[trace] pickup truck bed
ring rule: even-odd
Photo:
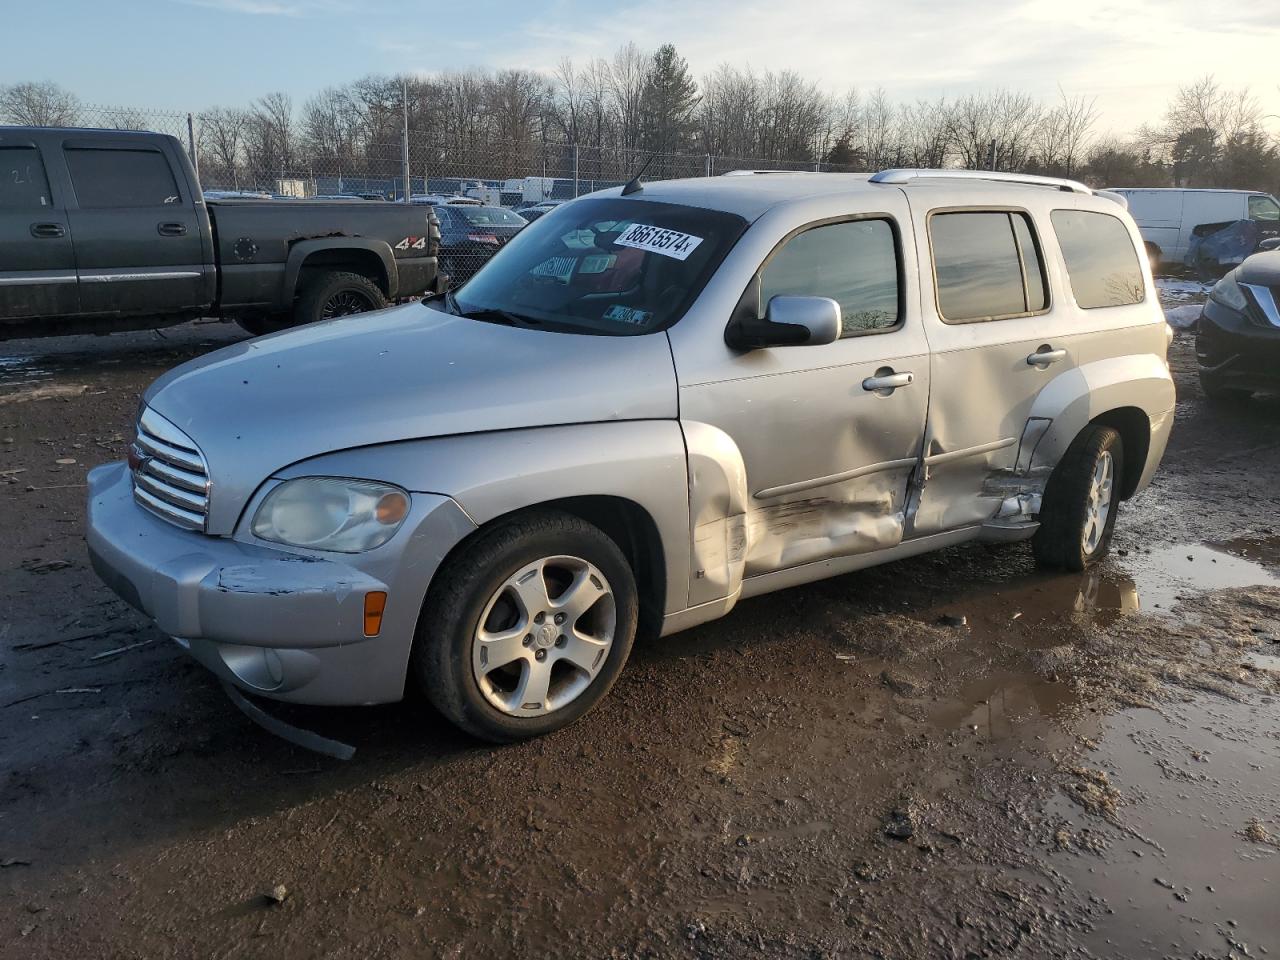
[[[0,339],[161,326],[205,315],[235,319],[254,333],[377,307],[438,289],[438,224],[430,207],[362,201],[258,200],[204,200],[191,162],[175,137],[130,131],[0,127]]]

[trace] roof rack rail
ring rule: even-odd
[[[721,174],[721,176],[744,176],[774,174],[806,174],[816,172],[809,170],[791,170],[769,169],[735,169]]]
[[[978,180],[1027,184],[1054,188],[1066,192],[1093,194],[1091,188],[1077,181],[1066,179],[1018,173],[959,169],[930,169],[899,168],[880,171],[869,178],[871,183],[902,184],[920,178]]]

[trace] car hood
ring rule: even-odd
[[[145,394],[145,403],[196,441],[208,463],[211,484],[209,532],[229,533],[254,490],[275,471],[317,455],[361,446],[446,435],[612,420],[676,418],[677,396],[670,344],[664,334],[629,337],[590,336],[512,327],[465,319],[416,303],[362,316],[348,317],[239,343],[178,367],[158,379]]]

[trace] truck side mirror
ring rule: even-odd
[[[839,303],[828,297],[779,295],[770,299],[764,320],[752,318],[739,321],[730,325],[726,332],[726,342],[735,349],[744,350],[773,346],[821,345],[832,343],[839,339],[842,331],[842,312]]]

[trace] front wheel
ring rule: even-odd
[[[566,513],[548,511],[526,514],[483,531],[448,560],[430,589],[422,614],[411,661],[416,678],[432,703],[445,717],[472,735],[498,743],[547,734],[580,718],[607,694],[623,668],[634,640],[638,615],[637,588],[632,570],[617,544],[598,528]]]
[[[1039,528],[1032,542],[1035,558],[1041,566],[1080,572],[1104,557],[1109,549],[1120,500],[1120,486],[1124,465],[1123,441],[1117,430],[1096,424],[1082,432],[1072,443],[1049,479],[1042,503]]]

